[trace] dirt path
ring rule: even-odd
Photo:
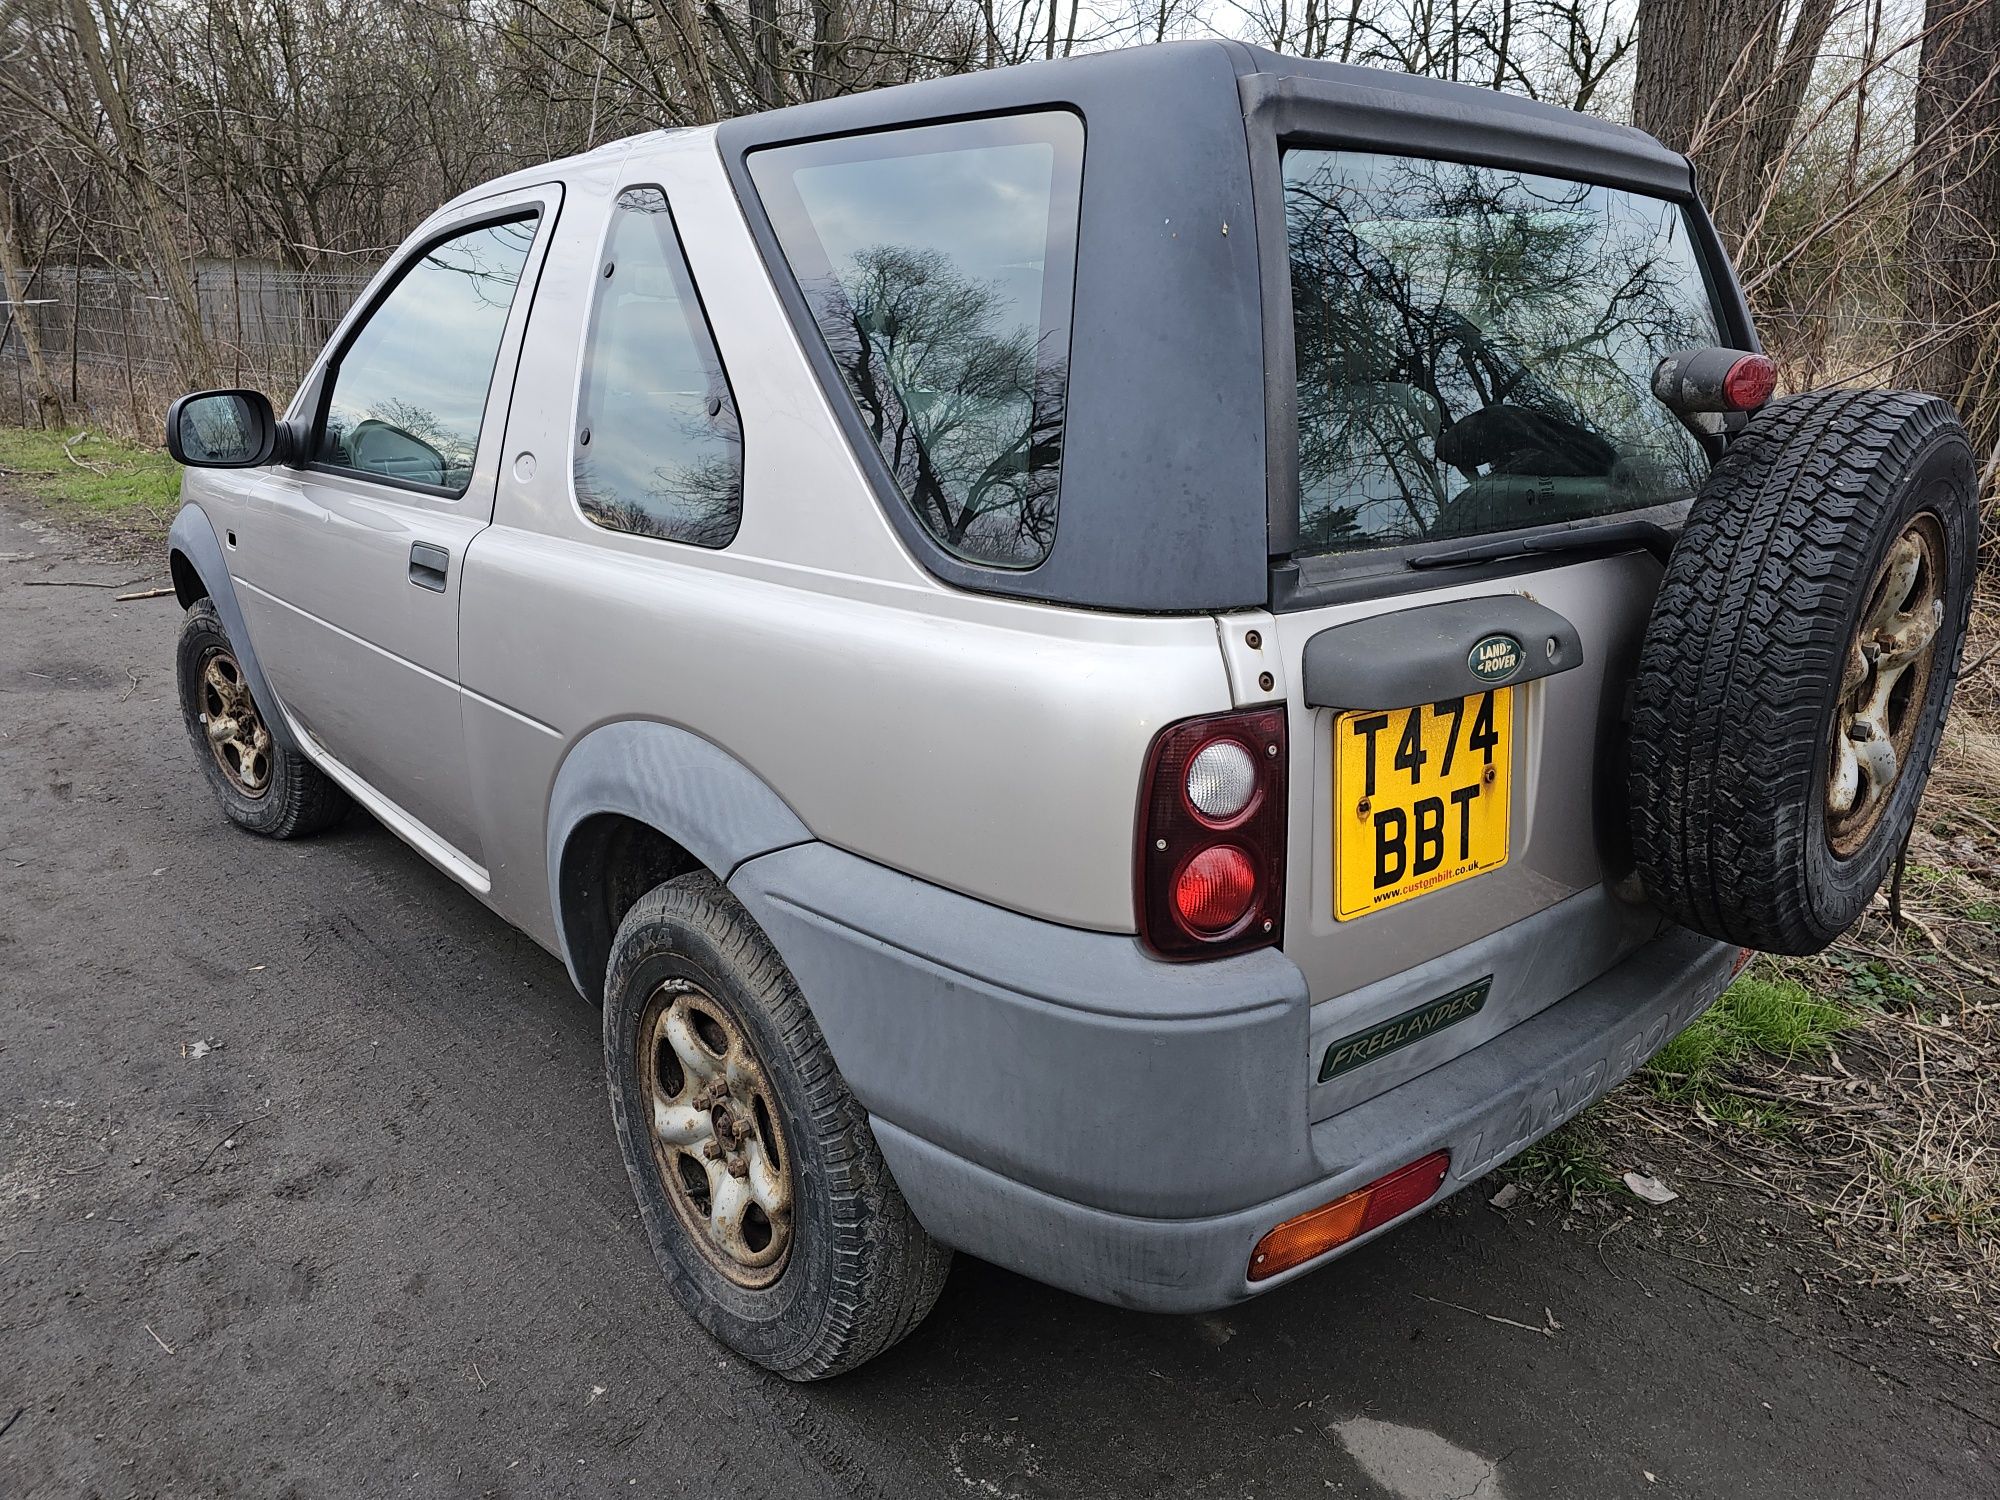
[[[2000,1486],[2000,1384],[1928,1356],[1911,1318],[1882,1327],[1786,1290],[1781,1272],[1708,1262],[1637,1223],[1599,1243],[1471,1195],[1328,1272],[1217,1318],[1183,1320],[1118,1313],[962,1259],[934,1316],[907,1344],[848,1381],[800,1390],[734,1362],[683,1319],[656,1278],[608,1129],[595,1014],[575,997],[560,966],[363,817],[333,836],[282,846],[236,833],[209,804],[173,707],[171,598],[118,605],[105,588],[25,587],[27,581],[129,579],[144,566],[92,564],[99,545],[24,526],[28,505],[0,499],[0,560],[0,607],[0,1495],[464,1495],[1408,1497],[1988,1496]],[[1666,1213],[1728,1212],[1696,1192]]]

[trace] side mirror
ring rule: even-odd
[[[165,422],[167,450],[178,463],[193,467],[228,468],[256,467],[287,458],[285,435],[266,396],[256,391],[238,389],[194,393],[180,397],[169,408]]]

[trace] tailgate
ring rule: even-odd
[[[1290,707],[1291,781],[1284,950],[1306,975],[1312,998],[1314,1115],[1319,1118],[1467,1051],[1590,982],[1658,929],[1658,912],[1611,894],[1626,870],[1622,716],[1627,684],[1661,573],[1649,547],[1675,525],[1709,469],[1711,449],[1652,395],[1652,372],[1667,352],[1716,345],[1743,321],[1715,295],[1728,282],[1700,205],[1683,189],[1623,187],[1533,170],[1379,150],[1335,148],[1275,137],[1281,206],[1259,222],[1287,266],[1266,288],[1292,359],[1274,362],[1271,640]],[[1341,640],[1315,654],[1348,697],[1307,690],[1308,643],[1332,629]],[[1548,673],[1547,637],[1524,620],[1564,631],[1576,654]],[[1479,607],[1441,604],[1492,599],[1490,635],[1479,633]]]
[[[1660,567],[1646,554],[1628,554],[1415,595],[1276,615],[1271,625],[1290,700],[1291,792],[1284,950],[1307,977],[1312,1001],[1314,1116],[1322,1117],[1451,1058],[1553,1003],[1613,965],[1658,929],[1658,913],[1612,895],[1605,883],[1625,874],[1621,710]],[[1526,596],[1574,627],[1575,663],[1535,680],[1480,689],[1468,670],[1463,693],[1434,699],[1411,654],[1406,688],[1397,691],[1400,655],[1360,709],[1311,706],[1304,693],[1306,644],[1331,627],[1454,600],[1495,600],[1494,619],[1509,618],[1508,596]]]

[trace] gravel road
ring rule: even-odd
[[[1927,1353],[1913,1311],[1804,1295],[1783,1253],[1725,1260],[1697,1247],[1701,1216],[1765,1212],[1706,1186],[1600,1240],[1532,1209],[1492,1210],[1477,1191],[1322,1274],[1222,1316],[1181,1320],[1108,1310],[961,1258],[938,1310],[910,1342],[846,1381],[798,1389],[732,1360],[679,1314],[653,1270],[608,1126],[596,1014],[573,993],[560,965],[363,816],[329,837],[277,845],[236,832],[205,795],[173,704],[173,598],[117,604],[110,588],[35,585],[164,580],[157,557],[120,561],[111,543],[50,528],[24,500],[0,498],[0,1496],[697,1495],[707,1497],[1441,1497],[1992,1496],[2000,1492],[2000,1384]]]

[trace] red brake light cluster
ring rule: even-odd
[[[1772,360],[1762,354],[1749,354],[1737,359],[1725,375],[1723,383],[1723,398],[1728,408],[1737,411],[1755,411],[1770,401],[1776,385],[1776,368]]]
[[[1135,869],[1137,921],[1142,942],[1159,956],[1176,959],[1217,957],[1273,943],[1281,937],[1286,826],[1286,721],[1283,709],[1272,708],[1184,721],[1161,730],[1149,751],[1142,785]]]

